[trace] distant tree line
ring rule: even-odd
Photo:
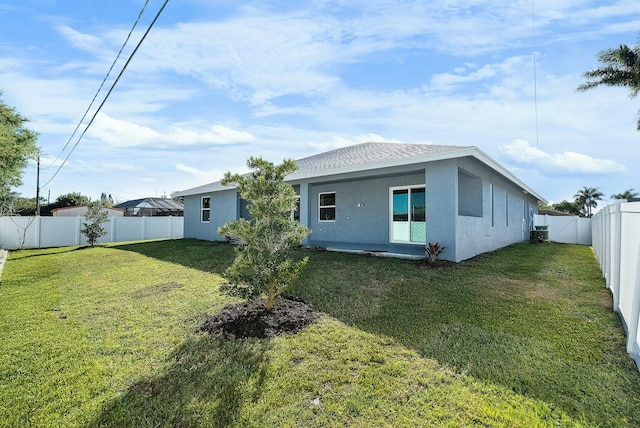
[[[13,191],[0,197],[0,204],[1,210],[0,215],[31,216],[35,214],[36,210],[36,198],[29,198],[23,197]],[[78,192],[72,192],[58,196],[54,202],[48,204],[46,198],[40,197],[40,215],[45,216],[52,216],[53,209],[76,206],[89,205],[92,199]],[[107,207],[113,207],[114,203],[111,195],[102,193],[100,200],[101,205]]]
[[[583,186],[574,196],[574,201],[564,201],[541,208],[545,208],[574,215],[585,217],[590,217],[593,215],[593,211],[597,206],[599,201],[600,201],[604,198],[604,194],[597,188]],[[621,193],[611,195],[611,199],[620,200],[629,200],[640,197],[640,194],[633,189],[629,189]]]

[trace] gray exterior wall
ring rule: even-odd
[[[184,238],[194,238],[206,240],[224,240],[224,237],[219,236],[217,232],[219,227],[225,224],[229,221],[236,220],[239,215],[240,205],[236,190],[232,189],[208,194],[202,194],[185,196],[184,201]],[[211,196],[211,202],[210,221],[206,223],[201,222],[201,198],[204,196]]]
[[[532,217],[537,211],[537,199],[478,161],[472,158],[457,158],[404,167],[399,167],[305,180],[292,183],[301,197],[300,222],[311,229],[313,233],[304,241],[305,245],[367,250],[381,250],[413,254],[424,254],[424,244],[390,244],[390,188],[400,186],[425,185],[426,213],[426,242],[437,242],[447,247],[441,258],[457,262],[517,242],[528,240]],[[216,232],[219,227],[247,213],[241,206],[236,189],[184,197],[184,237],[210,240],[223,240]],[[322,223],[318,218],[319,193],[336,191],[336,221]],[[211,196],[211,219],[208,224],[200,221],[202,196]]]
[[[475,161],[467,159],[461,159],[457,162],[459,168],[482,179],[482,217],[463,215],[456,215],[456,244],[455,261],[465,260],[483,252],[491,251],[518,242],[528,240],[531,221],[531,215],[537,213],[537,200],[492,171]]]
[[[361,178],[350,181],[338,181],[309,185],[308,211],[309,215],[309,226],[312,231],[307,244],[325,246],[332,243],[364,244],[369,249],[375,249],[389,244],[389,188],[395,186],[424,185],[424,173],[412,172],[413,173],[366,179]],[[319,194],[325,192],[336,192],[336,220],[332,222],[320,222],[318,212]]]

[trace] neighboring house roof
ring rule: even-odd
[[[133,200],[131,200],[115,205],[116,208],[125,209],[129,209],[136,208],[140,209],[147,208],[151,208],[160,211],[170,211],[183,210],[184,206],[181,202],[168,198],[161,198],[149,197]]]
[[[405,144],[370,142],[337,149],[300,159],[296,161],[299,168],[297,172],[288,176],[286,181],[293,181],[384,168],[466,157],[473,157],[504,176],[518,186],[541,201],[546,202],[544,199],[506,169],[475,146],[452,146],[425,144]],[[219,181],[190,189],[174,193],[172,197],[179,197],[219,191],[232,188],[234,186],[222,186]]]
[[[66,211],[71,212],[77,211],[78,212],[82,212],[82,216],[86,213],[88,209],[88,205],[83,205],[79,206],[73,206],[56,208],[51,210],[52,214],[56,214],[60,215]],[[102,210],[107,212],[111,215],[122,215],[124,211],[123,209],[119,209],[114,207],[102,207]]]

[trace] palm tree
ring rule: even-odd
[[[632,48],[624,44],[615,49],[608,49],[601,51],[598,55],[599,62],[603,63],[603,66],[589,71],[583,74],[586,81],[576,89],[582,92],[596,87],[602,85],[628,87],[630,98],[635,98],[640,92],[640,40],[639,38],[638,45]],[[640,130],[640,117],[637,123],[637,130]]]
[[[604,195],[598,188],[582,186],[584,187],[574,195],[575,199],[575,203],[579,206],[584,216],[588,217],[592,217],[592,208],[597,208],[597,201],[601,201]]]
[[[611,196],[613,200],[614,199],[623,200],[628,200],[639,197],[640,193],[634,191],[634,189],[629,189],[621,193],[615,194]]]

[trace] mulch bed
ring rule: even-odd
[[[310,324],[320,317],[320,313],[304,302],[279,297],[271,311],[267,312],[265,307],[266,299],[259,299],[248,301],[235,305],[226,305],[221,312],[215,315],[208,315],[204,322],[198,327],[198,332],[206,332],[213,335],[221,335],[227,338],[270,338],[285,333],[298,331]]]

